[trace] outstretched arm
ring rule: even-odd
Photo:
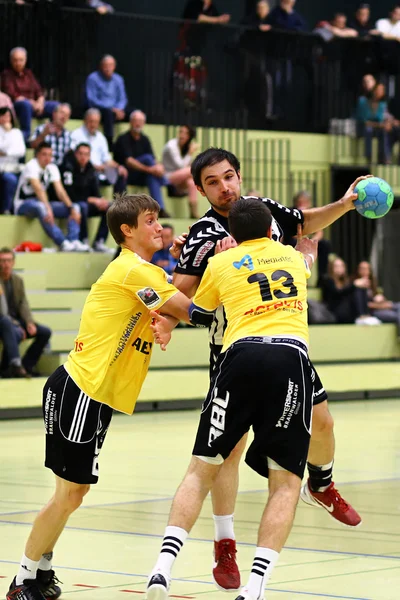
[[[303,230],[303,235],[308,235],[325,228],[329,226],[348,212],[355,209],[354,202],[357,198],[357,193],[353,192],[359,182],[367,178],[372,177],[372,175],[368,175],[357,178],[351,185],[344,196],[340,200],[322,207],[303,210],[304,219]]]

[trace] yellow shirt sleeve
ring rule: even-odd
[[[201,282],[193,299],[193,304],[207,311],[214,311],[221,303],[218,290],[215,284],[210,263],[209,263],[203,276]]]
[[[135,299],[140,301],[148,310],[157,310],[163,306],[171,297],[178,293],[178,289],[167,281],[167,275],[163,269],[149,263],[143,262],[130,270],[123,281],[123,286],[131,292]]]

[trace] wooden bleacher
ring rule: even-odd
[[[398,396],[400,385],[400,350],[395,326],[389,324],[376,327],[363,327],[352,325],[310,326],[310,354],[331,398],[342,399],[367,398],[382,395]],[[81,310],[91,284],[99,276],[110,260],[110,254],[25,253],[17,255],[16,269],[24,278],[30,304],[36,320],[52,328],[51,351],[43,355],[39,363],[39,370],[47,376],[58,366],[64,363],[73,343],[78,330]],[[175,331],[167,352],[162,352],[156,346],[153,354],[151,368],[138,402],[138,410],[161,409],[199,406],[208,388],[208,354],[207,331],[193,328],[183,328]],[[22,380],[6,380],[0,380],[0,417],[40,415],[42,379]],[[9,231],[17,217],[6,217]],[[185,223],[174,222],[178,228]]]
[[[38,367],[46,376],[64,362],[73,344],[79,325],[81,311],[91,284],[96,280],[110,260],[110,255],[58,253],[43,231],[38,221],[20,217],[0,216],[0,246],[15,246],[23,241],[39,242],[52,252],[17,254],[16,268],[24,278],[30,304],[36,320],[52,328],[51,351],[43,356]],[[382,396],[399,396],[400,380],[399,344],[395,325],[382,325],[378,327],[368,327],[331,325],[327,326],[311,326],[310,331],[310,354],[331,399],[349,399]],[[156,346],[153,354],[151,368],[142,390],[137,409],[162,409],[199,406],[208,389],[208,348],[206,331],[186,328],[176,331],[167,352],[163,353]],[[44,379],[28,380],[0,380],[0,417],[40,415],[41,395]],[[299,134],[286,134],[291,138],[294,169],[292,177],[303,171],[306,163],[322,172],[329,172],[331,157],[330,136],[312,135],[313,143],[309,143],[310,136]],[[187,231],[191,223],[187,216],[187,201],[166,199],[166,208],[178,218],[167,220],[174,225],[176,233]],[[145,128],[159,157],[165,141],[165,126],[150,125]],[[279,135],[272,132],[249,132],[248,141]],[[89,233],[92,240],[99,220],[89,219]],[[250,166],[247,184],[252,185],[253,170],[261,169],[260,165]],[[309,298],[320,299],[319,290],[310,287]],[[207,201],[199,196],[201,213],[209,207]],[[73,130],[82,123],[70,120],[68,127]],[[127,129],[128,124],[119,124],[116,135]],[[110,247],[115,247],[111,238],[107,241]],[[230,150],[239,152],[234,143]],[[326,195],[320,191],[321,202]],[[28,151],[27,161],[33,152]],[[308,282],[312,287],[315,278]]]

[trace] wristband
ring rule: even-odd
[[[311,254],[309,253],[306,255],[310,257],[312,261],[312,265],[314,264],[315,260],[314,256]]]

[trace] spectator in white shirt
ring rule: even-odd
[[[105,136],[99,130],[101,119],[101,114],[99,110],[95,108],[90,108],[85,113],[83,125],[71,133],[71,148],[74,150],[82,142],[89,144],[91,149],[91,161],[97,172],[100,185],[114,185],[114,192],[122,192],[125,186],[125,182],[128,176],[128,172],[126,168],[113,160],[108,149],[108,143]]]
[[[165,174],[168,181],[168,192],[170,196],[176,197],[188,195],[190,210],[190,216],[195,219],[199,219],[198,206],[197,190],[192,177],[190,166],[193,159],[193,155],[199,146],[194,141],[196,134],[195,129],[187,125],[180,126],[178,136],[168,141],[163,150],[162,161],[165,170]]]
[[[35,149],[35,157],[26,164],[21,174],[14,203],[15,214],[32,218],[38,218],[43,228],[47,234],[62,251],[89,251],[90,247],[79,241],[81,215],[79,205],[72,203],[62,183],[58,167],[52,163],[52,148],[50,144],[43,142]],[[68,218],[68,231],[66,237],[54,221],[55,218]],[[47,191],[51,183],[58,200],[50,202]]]
[[[377,33],[381,35],[386,39],[400,41],[400,5],[395,5],[392,9],[389,14],[389,18],[383,18],[377,21],[376,26]]]
[[[0,197],[2,201],[0,204],[0,213],[6,214],[10,214],[12,209],[12,204],[18,182],[18,175],[21,170],[20,160],[25,156],[26,148],[24,139],[21,130],[14,127],[13,117],[11,111],[8,107],[0,108],[0,186],[1,192]]]

